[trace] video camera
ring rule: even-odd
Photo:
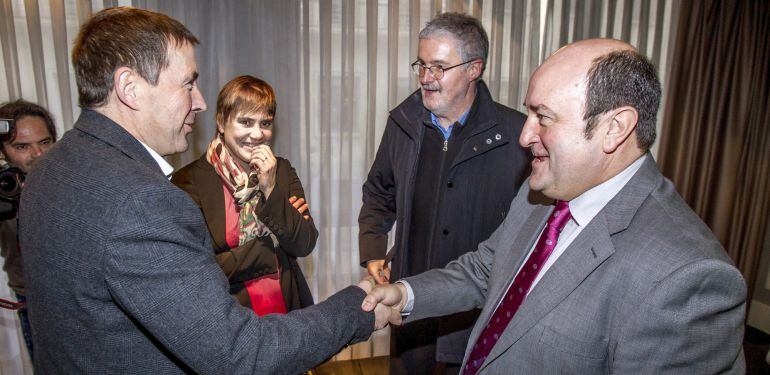
[[[23,184],[26,175],[18,168],[10,166],[6,160],[0,159],[0,220],[7,220],[16,216],[20,196]],[[8,134],[13,131],[13,125],[14,121],[11,119],[0,119],[0,135]]]

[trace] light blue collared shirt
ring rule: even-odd
[[[454,123],[449,126],[446,130],[440,123],[437,117],[430,111],[431,120],[434,125],[440,130],[445,140],[447,140],[450,138]],[[458,121],[462,127],[465,123],[470,111],[470,107],[460,118]]]

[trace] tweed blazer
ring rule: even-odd
[[[331,356],[345,345],[368,338],[374,326],[374,315],[360,311],[364,292],[356,287],[347,288],[320,304],[283,315],[259,317],[237,303],[228,293],[228,281],[214,259],[209,233],[200,210],[190,197],[168,180],[146,149],[119,125],[99,113],[85,109],[73,128],[43,157],[28,178],[22,197],[19,226],[35,352],[34,370],[41,374],[164,374],[187,373],[218,374],[288,374],[302,372]]]
[[[607,374],[671,374],[744,373],[745,367],[742,345],[746,293],[745,282],[714,235],[680,197],[671,183],[660,174],[652,157],[648,154],[642,166],[627,184],[587,225],[533,288],[480,368],[480,374]],[[408,320],[483,307],[466,349],[465,360],[540,233],[553,209],[552,203],[530,190],[526,182],[512,203],[507,218],[489,239],[442,270],[435,270],[407,279],[414,291],[414,309]]]

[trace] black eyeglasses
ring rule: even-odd
[[[421,77],[425,75],[426,71],[430,71],[433,77],[437,80],[439,80],[443,78],[445,72],[456,67],[470,63],[475,61],[479,59],[473,59],[448,67],[444,67],[440,65],[431,66],[427,66],[419,62],[419,60],[412,63],[411,66],[413,72],[417,77]]]

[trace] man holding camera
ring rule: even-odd
[[[0,130],[1,154],[3,161],[1,179],[10,183],[0,184],[0,218],[0,253],[5,260],[3,270],[7,273],[11,290],[15,293],[19,303],[25,303],[26,299],[22,269],[21,254],[19,250],[16,211],[21,180],[33,167],[38,158],[48,151],[56,141],[56,129],[50,113],[44,108],[36,104],[20,99],[0,105],[0,119],[5,120],[8,126]],[[26,309],[20,308],[18,312],[25,341],[31,359],[33,355],[32,338]]]

